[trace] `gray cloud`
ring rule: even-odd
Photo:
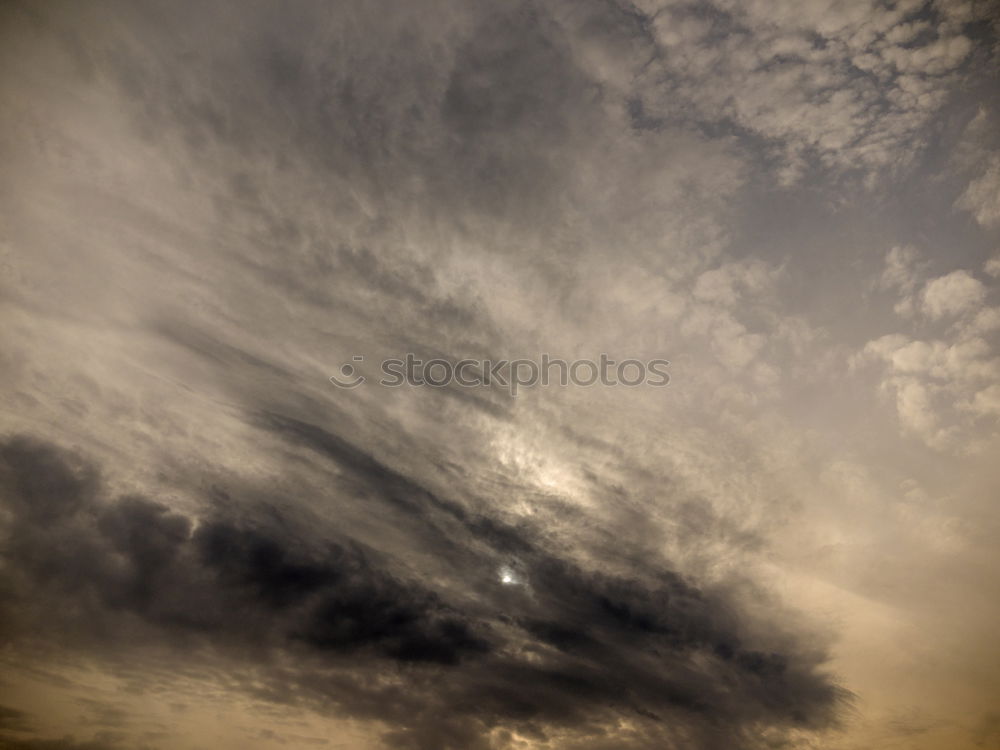
[[[441,726],[464,738],[478,726],[532,727],[542,733],[549,724],[609,732],[614,711],[626,711],[655,735],[674,736],[677,721],[710,744],[741,743],[745,728],[759,721],[818,727],[833,721],[844,694],[817,670],[822,656],[803,651],[790,639],[781,651],[763,651],[744,641],[738,612],[721,594],[700,590],[654,560],[640,580],[584,570],[539,547],[528,533],[484,517],[470,517],[332,435],[303,423],[276,424],[294,439],[304,440],[352,473],[371,490],[370,503],[401,504],[420,517],[426,542],[437,545],[434,516],[442,512],[460,523],[462,533],[451,530],[458,580],[476,593],[475,601],[448,603],[454,595],[392,572],[391,563],[333,528],[300,525],[270,508],[211,502],[197,523],[152,500],[134,496],[106,498],[93,464],[43,442],[18,436],[4,443],[4,496],[10,513],[6,559],[15,575],[6,581],[8,621],[24,628],[69,628],[74,639],[103,641],[102,649],[129,647],[121,640],[164,638],[235,656],[278,649],[292,654],[299,684],[318,678],[326,664],[349,673],[374,664],[412,664],[417,671],[398,673],[412,687],[405,701],[411,722],[397,709],[364,707],[378,695],[353,684],[362,694],[323,695],[348,710],[367,711],[396,725],[397,742],[449,748]],[[496,582],[497,559],[514,558],[524,571],[523,582],[511,586]],[[141,636],[126,624],[133,616],[154,629]],[[445,671],[435,683],[426,670]],[[51,618],[54,607],[73,616]]]

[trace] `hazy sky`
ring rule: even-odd
[[[226,750],[328,747],[364,750],[800,750],[970,750],[1000,746],[1000,6],[979,0],[505,1],[122,2],[0,2],[0,748],[19,750]],[[544,354],[565,359],[669,359],[669,386],[442,387],[378,385],[383,358],[518,359]],[[347,362],[368,382],[346,390],[328,380]]]

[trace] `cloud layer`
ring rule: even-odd
[[[699,590],[668,569],[652,565],[640,581],[586,570],[538,548],[529,534],[484,517],[469,517],[316,426],[284,421],[279,426],[356,475],[371,490],[371,503],[407,504],[407,511],[419,514],[433,545],[441,530],[431,520],[439,509],[467,531],[445,554],[475,574],[459,597],[393,570],[393,562],[320,524],[294,524],[270,507],[217,496],[208,506],[213,514],[195,521],[141,495],[106,498],[98,469],[83,458],[30,438],[13,438],[2,445],[4,493],[11,515],[5,565],[14,573],[5,580],[7,629],[44,633],[89,649],[131,649],[166,639],[190,657],[207,649],[219,658],[258,660],[276,693],[294,694],[389,724],[392,744],[425,748],[468,746],[495,728],[545,738],[546,730],[593,737],[614,735],[620,715],[627,716],[641,742],[677,742],[679,721],[686,740],[705,747],[732,746],[759,722],[816,727],[830,722],[844,694],[817,670],[823,656],[772,632],[766,652],[745,641],[738,613],[723,592]],[[500,576],[496,561],[508,556],[527,572],[523,577]],[[283,654],[283,669],[265,672],[274,652]]]
[[[192,750],[291,746],[527,749],[977,747],[996,739],[996,532],[1000,416],[997,13],[994,2],[661,2],[149,3],[6,3],[0,15],[0,409],[0,631],[4,639],[0,747]],[[669,388],[547,387],[378,387],[379,361],[411,354],[420,359],[669,359]],[[368,381],[342,390],[328,379],[348,363]]]

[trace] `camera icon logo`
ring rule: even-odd
[[[352,389],[364,383],[366,379],[363,375],[356,374],[356,369],[351,363],[344,363],[340,369],[340,378],[336,375],[331,375],[329,379],[333,384],[341,388]],[[365,358],[360,355],[354,355],[351,361],[358,362],[362,362]]]

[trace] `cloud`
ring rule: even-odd
[[[464,654],[484,651],[487,645],[470,632],[466,623],[453,615],[430,593],[399,582],[355,546],[328,541],[321,552],[298,554],[290,539],[275,538],[274,533],[240,526],[234,519],[202,519],[194,530],[189,519],[143,497],[125,496],[100,508],[96,504],[96,471],[47,445],[16,437],[2,446],[7,486],[16,516],[10,530],[12,556],[21,574],[31,576],[35,585],[84,586],[82,598],[100,609],[133,613],[154,624],[235,637],[243,628],[253,628],[255,636],[286,643],[300,640],[319,651],[356,651],[404,661],[454,662]],[[46,543],[59,546],[46,554]]]
[[[641,93],[645,113],[672,112],[679,96],[697,117],[727,121],[773,142],[781,155],[778,175],[787,182],[797,180],[811,164],[838,170],[898,169],[911,161],[920,145],[920,129],[933,117],[947,97],[946,80],[958,72],[974,46],[964,32],[964,25],[989,14],[986,4],[970,4],[968,15],[954,15],[946,5],[926,7],[919,3],[898,3],[891,7],[877,3],[746,3],[718,2],[696,9],[680,4],[649,4],[655,38],[663,51]],[[671,81],[665,92],[656,91],[663,81]]]
[[[956,207],[968,211],[979,224],[987,228],[992,228],[1000,224],[1000,155],[994,154],[988,158],[980,174],[969,183],[965,190],[956,201]]]
[[[896,313],[910,319],[918,311],[929,321],[951,321],[948,338],[920,339],[903,334],[887,334],[866,344],[863,355],[886,362],[890,370],[881,385],[894,395],[897,413],[905,431],[917,435],[929,445],[942,449],[968,448],[975,443],[964,432],[974,431],[976,418],[993,416],[993,392],[1000,377],[1000,354],[991,343],[993,331],[1000,327],[1000,308],[985,304],[992,290],[967,271],[958,270],[923,282],[915,265],[916,250],[893,248],[888,254],[879,286],[901,295],[895,306]]]
[[[917,249],[911,246],[895,246],[886,254],[884,269],[879,280],[879,286],[884,289],[894,289],[903,294],[909,294],[917,284],[917,263],[919,256]]]
[[[17,709],[5,706],[0,706],[0,730],[5,732],[12,731],[24,731],[28,730],[30,726],[30,722],[26,713]]]
[[[947,275],[933,279],[926,284],[922,292],[922,303],[924,312],[932,318],[940,318],[947,315],[957,315],[976,308],[986,297],[987,290],[983,284],[965,271],[959,270]]]
[[[995,278],[1000,277],[1000,255],[999,255],[986,261],[984,268],[985,273]]]
[[[106,497],[96,467],[78,456],[31,438],[13,437],[2,445],[4,496],[8,513],[5,600],[9,628],[62,634],[65,644],[103,642],[102,650],[135,648],[165,636],[178,644],[177,657],[194,647],[191,659],[228,657],[236,662],[278,650],[292,656],[295,683],[305,687],[331,667],[348,675],[368,664],[413,665],[397,676],[410,686],[399,708],[364,708],[380,691],[352,681],[352,694],[312,695],[394,725],[398,743],[443,747],[484,727],[506,726],[514,730],[614,732],[614,712],[626,711],[653,736],[676,737],[678,726],[703,738],[703,746],[739,741],[752,724],[823,726],[834,720],[844,693],[821,674],[819,658],[771,632],[772,648],[755,647],[721,592],[699,589],[654,561],[640,579],[585,570],[534,545],[531,536],[487,518],[459,517],[466,532],[454,542],[465,549],[468,583],[480,587],[476,604],[448,602],[454,595],[392,570],[391,561],[330,529],[301,526],[267,506],[258,510],[216,502],[193,520],[143,496]],[[350,460],[347,445],[316,427],[294,426],[316,448],[372,487],[374,502],[408,502],[433,519],[435,501],[399,475],[370,461]],[[514,554],[524,575],[513,587],[496,579],[500,554]],[[153,629],[144,635],[127,624],[132,617]]]
[[[989,3],[670,2],[366,3],[153,3],[4,4],[0,35],[0,290],[0,402],[9,432],[0,452],[0,608],[15,726],[2,736],[25,745],[60,736],[124,747],[273,746],[327,736],[355,748],[726,748],[878,746],[884,736],[871,727],[911,704],[969,727],[952,703],[978,709],[995,693],[980,656],[992,625],[990,556],[1000,327],[988,228],[952,207],[990,169],[991,121],[981,93],[992,89],[996,51]],[[514,399],[497,388],[379,388],[379,361],[407,354],[448,360],[529,357],[670,359],[670,388],[527,388]],[[350,361],[370,379],[354,391],[334,388],[327,378]],[[847,709],[848,687],[863,695],[863,720]]]
[[[4,750],[103,750],[120,746],[114,735],[102,735],[90,740],[78,740],[72,737],[67,737],[56,739],[28,738],[15,739],[11,738],[0,738],[0,747]]]

